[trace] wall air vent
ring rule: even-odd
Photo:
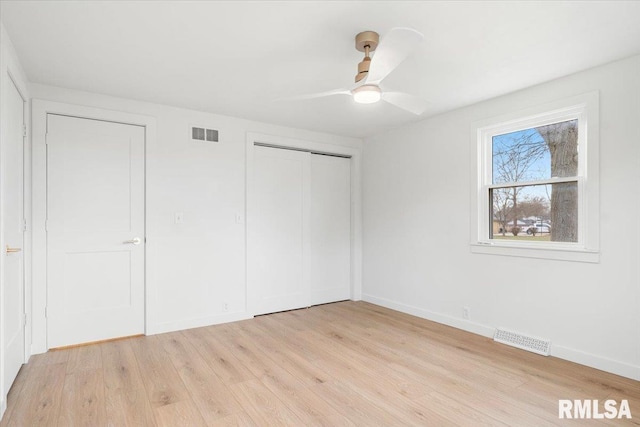
[[[497,328],[494,337],[494,341],[509,345],[518,348],[529,351],[549,357],[551,345],[550,341],[525,335],[520,333],[506,330],[502,328]]]
[[[194,142],[219,142],[219,135],[218,130],[208,128],[199,126],[191,126],[190,131],[190,140]]]

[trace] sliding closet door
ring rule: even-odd
[[[254,146],[248,197],[247,239],[248,245],[247,293],[248,309],[255,314],[261,314],[293,309],[350,298],[351,268],[351,230],[350,159],[272,147]]]
[[[350,299],[351,268],[351,210],[350,159],[339,157],[313,154],[311,158],[310,188],[311,192],[310,227],[310,249],[311,305]]]
[[[309,153],[289,150],[255,146],[253,150],[253,178],[248,222],[248,298],[249,308],[255,315],[309,306],[309,282],[306,255],[308,242],[309,170]]]

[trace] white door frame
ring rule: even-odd
[[[23,138],[23,219],[25,222],[26,230],[23,231],[22,247],[23,265],[22,283],[23,285],[23,311],[28,314],[27,305],[27,285],[28,281],[27,272],[28,265],[27,262],[29,253],[30,253],[28,244],[29,240],[29,228],[26,222],[29,214],[27,203],[30,194],[27,190],[28,182],[28,137],[26,133]],[[7,70],[8,79],[6,84],[13,84],[23,101],[23,125],[26,129],[28,121],[28,107],[27,109],[28,98],[25,94],[24,90],[18,79],[16,79],[11,71]],[[27,340],[29,337],[28,321],[24,328],[25,349],[24,354],[25,358],[24,363],[27,363],[29,357]],[[0,247],[4,247],[4,242],[3,240]],[[2,108],[6,108],[3,104]]]
[[[10,83],[13,84],[23,101],[23,125],[25,132],[23,140],[23,217],[25,228],[23,232],[22,247],[23,251],[23,272],[22,276],[23,294],[23,308],[25,316],[29,312],[28,308],[27,288],[29,281],[29,265],[28,261],[30,252],[30,225],[27,220],[30,211],[28,201],[30,194],[28,190],[29,182],[28,178],[30,170],[29,153],[28,133],[26,132],[28,120],[28,98],[25,94],[20,84],[10,71],[7,71]],[[28,339],[30,339],[30,329],[27,322],[24,327],[24,363],[27,363],[29,356],[29,348]]]
[[[13,85],[23,101],[22,116],[22,125],[26,126],[28,122],[28,115],[26,86],[22,80],[15,77],[12,71],[14,65],[9,57],[9,63],[5,68],[4,63],[0,63],[0,69],[3,73],[0,77],[0,91],[8,90],[6,85]],[[4,328],[0,326],[0,419],[6,411],[8,390],[4,390],[5,376],[5,343]],[[28,235],[25,230],[22,235],[22,241],[20,245],[22,249],[22,271],[23,313],[26,313],[27,294],[26,290],[27,282],[26,270],[28,255]],[[23,220],[27,217],[28,213],[26,201],[29,196],[27,189],[27,156],[28,144],[26,134],[22,140],[23,162],[22,202]],[[4,249],[0,254],[0,302],[4,293],[4,278],[2,273],[4,266]],[[27,350],[28,330],[28,321],[23,325],[24,353],[23,363],[27,362],[29,355]],[[7,144],[5,126],[0,131],[0,144]],[[0,228],[0,248],[4,248],[6,243],[3,230]],[[6,96],[0,96],[1,110],[6,111]],[[4,195],[2,191],[2,176],[0,176],[0,204]],[[0,319],[5,316],[0,306]],[[0,226],[2,225],[1,210],[0,211]],[[5,113],[1,117],[5,119]]]
[[[149,270],[150,260],[153,256],[153,247],[149,244],[150,228],[147,190],[148,162],[148,153],[155,148],[156,134],[156,121],[154,117],[63,103],[34,99],[32,103],[32,221],[32,301],[31,320],[32,330],[31,355],[48,351],[47,336],[46,306],[47,300],[47,262],[45,221],[47,213],[47,181],[46,130],[48,113],[141,126],[145,127],[145,237],[147,241],[145,252],[145,334],[150,326],[150,298],[154,293],[151,289],[152,283]]]
[[[361,149],[353,147],[289,138],[252,132],[248,132],[246,139],[246,191],[245,234],[248,238],[248,229],[253,207],[252,198],[254,191],[252,178],[254,171],[254,147],[256,143],[267,144],[278,147],[351,157],[351,163],[351,299],[357,301],[362,299],[362,244],[361,183]],[[249,305],[249,299],[247,294],[247,314],[253,315],[255,308]],[[247,255],[246,262],[246,275],[247,285],[250,278],[250,274]]]

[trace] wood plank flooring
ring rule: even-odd
[[[7,411],[0,426],[288,426],[449,426],[640,425],[640,383],[552,357],[543,357],[492,342],[493,340],[363,302],[348,301],[264,316],[244,321],[153,336],[133,338],[49,352],[34,356],[21,370],[9,394]],[[633,418],[629,420],[558,420],[558,399],[628,399]]]

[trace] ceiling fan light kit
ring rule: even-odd
[[[363,85],[352,90],[353,98],[356,103],[365,104],[369,104],[377,102],[381,99],[382,95],[381,89],[375,85]]]

